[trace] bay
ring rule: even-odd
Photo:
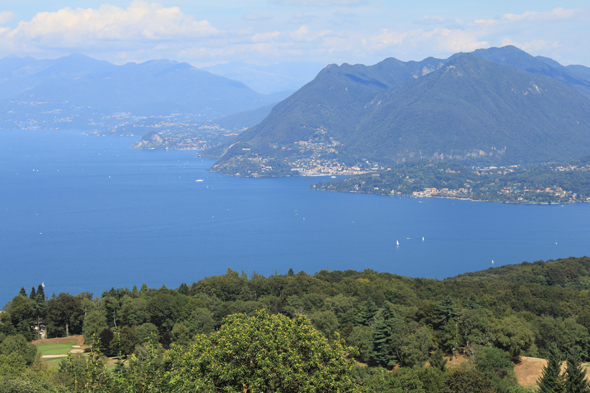
[[[442,278],[510,263],[588,255],[590,247],[590,205],[515,205],[428,198],[424,199],[323,192],[309,188],[321,178],[237,178],[205,172],[214,161],[197,157],[193,151],[146,151],[129,149],[136,139],[124,137],[88,137],[79,132],[47,131],[1,131],[0,139],[0,303],[7,303],[23,286],[27,291],[44,281],[46,294],[88,291],[97,295],[112,287],[150,286],[174,288],[183,282],[190,284],[207,276],[222,274],[229,268],[247,273],[284,274],[290,269],[312,273],[322,270],[370,269],[415,277]]]

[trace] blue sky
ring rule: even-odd
[[[456,52],[512,44],[532,54],[550,57],[564,64],[579,64],[590,66],[590,54],[586,46],[590,39],[590,5],[588,1],[573,0],[555,1],[543,0],[529,1],[499,0],[484,2],[418,0],[413,1],[355,0],[199,0],[123,1],[3,0],[0,5],[0,56],[17,55],[30,55],[37,58],[53,58],[76,52],[121,64],[125,62],[164,58],[188,62],[199,67],[239,60],[262,65],[290,61],[316,61],[322,63],[356,63],[373,64],[388,56],[404,60],[420,60],[427,56],[446,57]]]

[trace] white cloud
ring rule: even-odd
[[[390,56],[406,60],[419,60],[427,56],[445,57],[460,51],[466,52],[485,47],[512,44],[525,50],[552,57],[566,46],[571,53],[580,53],[580,47],[588,39],[586,23],[590,18],[587,10],[557,8],[547,12],[531,11],[520,14],[505,14],[492,19],[483,14],[478,18],[464,21],[436,15],[424,15],[423,10],[401,23],[378,13],[385,9],[382,3],[371,0],[265,0],[271,2],[303,6],[318,5],[327,7],[302,7],[295,12],[288,7],[266,7],[263,13],[243,13],[228,17],[233,21],[223,29],[214,27],[205,17],[184,13],[180,8],[136,0],[125,8],[105,4],[95,9],[65,8],[55,12],[43,12],[26,21],[21,21],[15,28],[1,27],[15,16],[9,12],[0,12],[0,56],[10,54],[54,57],[76,52],[120,63],[128,61],[141,61],[157,58],[169,58],[199,64],[209,64],[239,59],[259,63],[307,59],[329,63],[340,62],[359,62],[370,64]],[[326,6],[356,6],[348,9],[331,9]],[[569,26],[577,26],[575,33],[567,33]],[[565,37],[577,36],[575,44]]]
[[[299,42],[305,42],[320,41],[324,37],[329,35],[333,32],[329,30],[315,31],[310,31],[309,27],[304,25],[298,28],[297,30],[290,33],[290,37],[294,43]]]
[[[565,9],[560,7],[550,11],[545,12],[529,11],[519,15],[517,14],[505,14],[501,20],[514,21],[528,20],[531,21],[542,21],[560,19],[568,19],[574,17],[581,10],[575,9]]]
[[[496,19],[478,19],[471,23],[470,22],[469,26],[483,28],[488,28],[499,24],[499,21]]]
[[[0,14],[0,25],[2,25],[11,21],[14,19],[15,15],[13,12],[9,11],[1,11]]]
[[[384,29],[377,35],[369,38],[368,42],[373,50],[378,50],[390,46],[400,45],[408,35],[410,33],[400,33],[389,31],[388,29]]]
[[[453,53],[460,52],[470,52],[479,49],[489,47],[489,43],[485,41],[480,41],[477,36],[477,35],[469,31],[465,31],[456,29],[437,29],[424,34],[422,38],[429,39],[433,39],[437,44],[439,50],[445,52]]]
[[[548,49],[556,49],[559,45],[558,41],[532,40],[534,41],[526,42],[522,43],[516,42],[509,38],[504,38],[502,41],[502,46],[512,45],[521,49],[526,52],[535,52]]]
[[[277,31],[273,32],[271,32],[254,34],[252,37],[252,41],[255,42],[266,42],[271,41],[275,39],[281,35],[281,33]]]
[[[445,18],[444,18],[440,16],[430,16],[426,15],[421,18],[414,21],[415,24],[421,24],[428,25],[437,24],[441,24],[445,22]]]
[[[358,5],[365,4],[368,2],[365,0],[271,0],[271,2],[281,4],[290,5],[313,6],[341,6]]]
[[[199,37],[207,37],[220,33],[206,20],[198,21],[192,16],[183,14],[178,7],[167,8],[159,4],[136,0],[125,9],[110,5],[102,5],[97,9],[65,8],[55,12],[44,12],[36,14],[29,22],[21,21],[16,28],[1,32],[0,39],[5,44],[11,44],[16,45],[21,42],[41,48],[64,47],[75,47],[93,44],[97,42],[116,42],[120,43],[143,41],[155,41],[177,39],[193,39]]]
[[[431,55],[441,53],[446,53],[467,52],[482,48],[489,47],[488,42],[478,39],[477,35],[472,32],[459,29],[436,28],[431,30],[424,30],[420,29],[403,32],[398,32],[390,31],[386,29],[381,31],[378,35],[371,37],[364,42],[371,51],[381,51],[386,49],[393,50],[405,51],[409,48],[414,48],[418,47],[429,50]]]
[[[468,26],[490,30],[490,34],[494,30],[498,30],[510,28],[523,29],[525,24],[538,26],[542,23],[556,23],[560,21],[571,20],[584,16],[588,12],[578,9],[571,9],[557,8],[553,10],[541,12],[537,11],[528,11],[521,14],[504,14],[501,18],[491,19],[476,19]],[[542,33],[545,29],[538,32]]]

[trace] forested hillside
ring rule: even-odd
[[[547,357],[554,352],[561,359],[590,361],[590,258],[583,257],[499,267],[442,280],[412,278],[372,271],[321,271],[313,274],[289,272],[265,277],[254,272],[250,276],[228,269],[225,275],[211,277],[174,289],[140,287],[111,289],[96,297],[88,293],[45,296],[42,285],[20,293],[5,306],[0,316],[0,387],[27,384],[41,391],[82,391],[91,384],[102,387],[95,391],[186,391],[201,386],[204,391],[288,391],[307,391],[300,382],[306,380],[324,387],[321,391],[414,392],[484,391],[509,392],[527,391],[517,385],[513,369],[521,356]],[[71,358],[52,370],[45,370],[29,342],[37,337],[31,326],[46,325],[49,338],[79,333],[102,354],[119,358],[118,366],[106,373],[98,351],[78,360]],[[454,354],[464,356],[467,360],[461,369],[445,367],[446,359]],[[455,390],[456,383],[475,390]]]
[[[210,170],[238,176],[283,176],[302,174],[352,174],[421,159],[434,160],[458,160],[497,165],[528,164],[552,161],[563,162],[589,155],[590,103],[590,81],[586,79],[583,69],[564,67],[550,59],[539,59],[511,46],[476,51],[472,54],[459,53],[445,60],[429,58],[419,62],[402,62],[391,57],[373,66],[355,65],[329,65],[312,81],[276,106],[263,121],[224,143],[205,152],[208,157],[220,157]]]

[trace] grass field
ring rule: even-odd
[[[62,354],[66,355],[73,349],[71,344],[45,344],[43,345],[37,345],[38,352],[42,355],[57,355]]]
[[[54,355],[67,355],[72,350],[74,345],[82,346],[81,350],[84,349],[82,336],[71,336],[69,337],[65,337],[39,340],[33,341],[37,348],[38,353],[43,356]],[[65,357],[53,358],[43,358],[43,363],[51,368],[59,366],[62,361],[66,359]]]
[[[43,360],[43,364],[47,365],[50,369],[55,367],[59,367],[59,364],[63,361],[68,359],[66,358],[56,358],[52,359],[45,359]]]

